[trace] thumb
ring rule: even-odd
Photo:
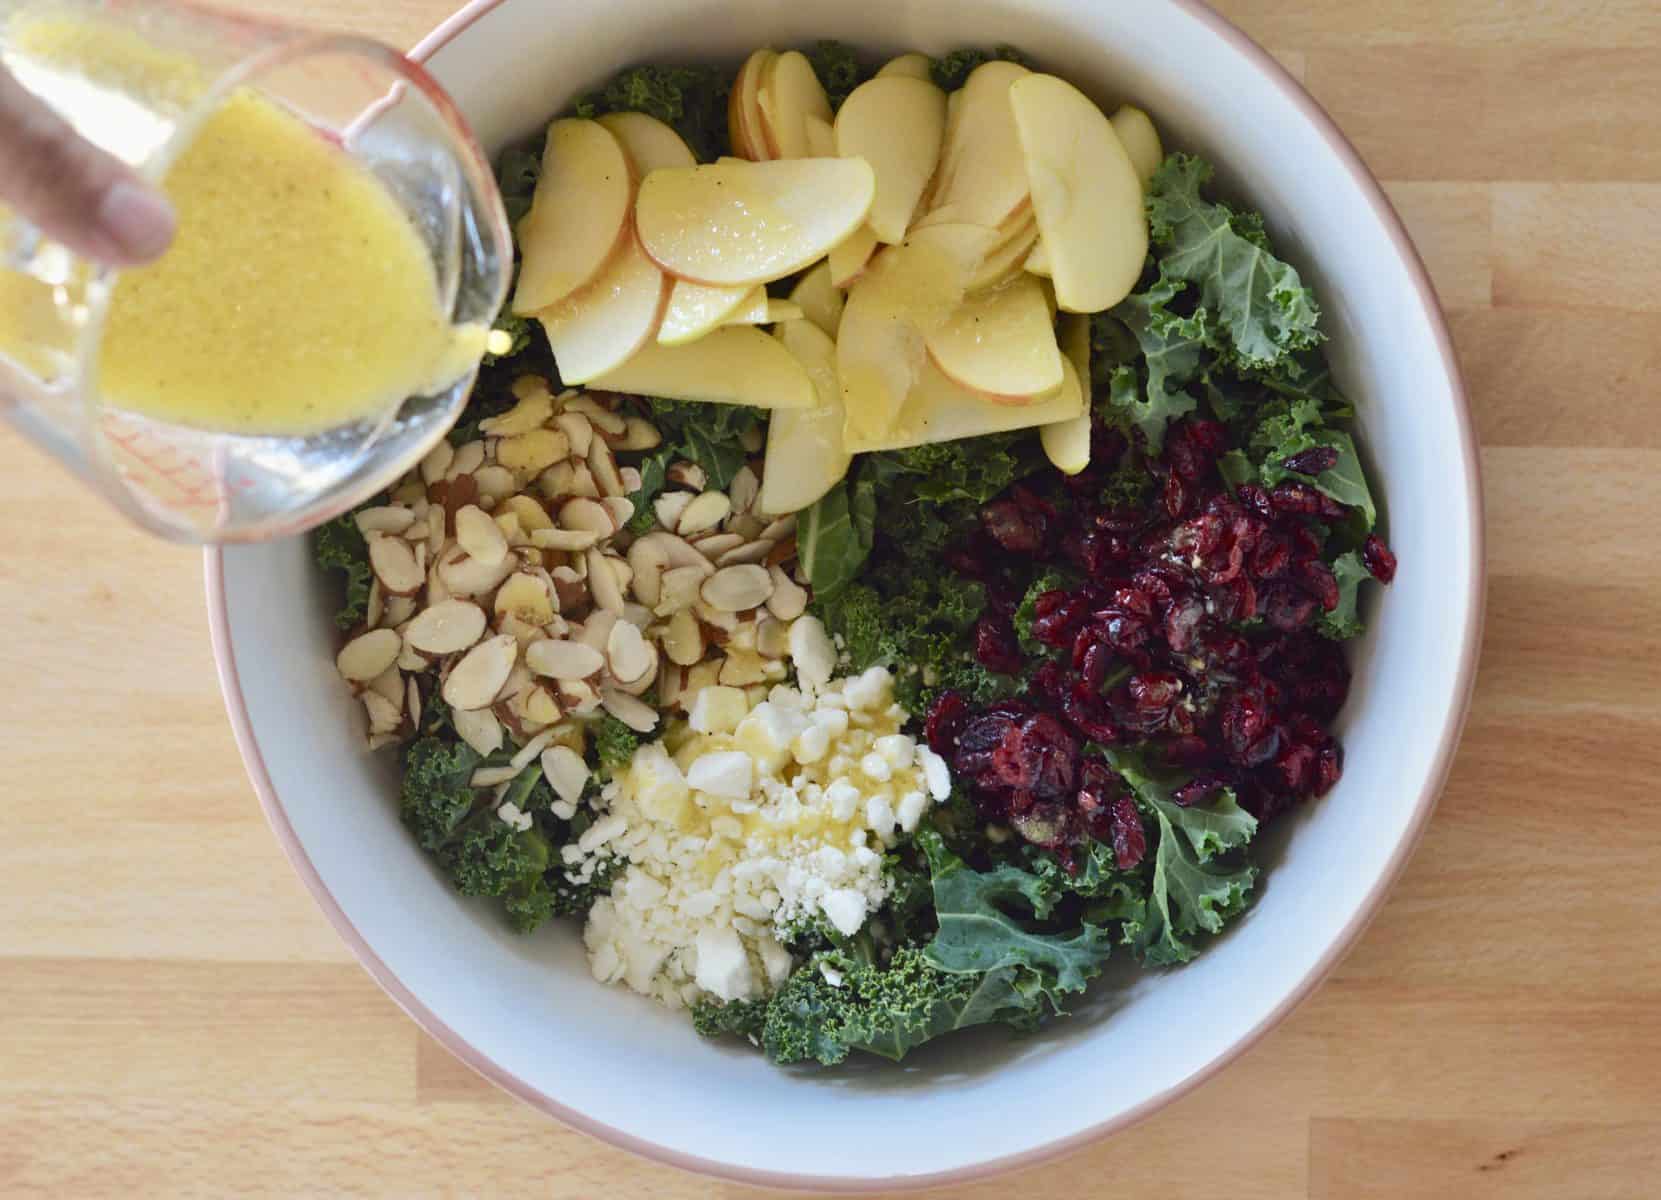
[[[169,202],[126,164],[80,137],[71,126],[0,67],[0,200],[49,236],[84,256],[111,266],[135,265],[155,259],[167,248],[175,230],[175,217]]]

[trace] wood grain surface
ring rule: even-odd
[[[1655,0],[1228,0],[1221,7],[1305,79],[1385,181],[1424,251],[1452,318],[1484,449],[1492,571],[1486,644],[1470,727],[1429,835],[1383,913],[1333,978],[1274,1034],[1207,1086],[1133,1130],[1030,1173],[942,1193],[967,1198],[1179,1197],[1584,1200],[1661,1195],[1661,870],[1661,315],[1661,5]],[[353,962],[282,859],[244,778],[213,681],[197,553],[144,540],[11,433],[1,430],[0,755],[6,778],[0,857],[0,1196],[505,1195],[686,1200],[747,1193],[638,1160],[553,1124],[483,1083],[421,1035]],[[268,11],[409,44],[447,12],[451,0],[267,0]]]

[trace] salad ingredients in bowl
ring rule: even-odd
[[[345,577],[338,670],[362,701],[370,748],[397,747],[402,821],[463,895],[496,897],[514,929],[578,920],[593,975],[689,1011],[699,1033],[743,1039],[779,1063],[837,1064],[859,1051],[898,1060],[923,1042],[977,1024],[1032,1030],[1064,1014],[1117,953],[1154,968],[1186,962],[1249,905],[1260,880],[1253,842],[1266,821],[1332,790],[1344,756],[1332,724],[1349,693],[1344,643],[1362,632],[1363,585],[1396,572],[1341,396],[1324,362],[1317,299],[1271,245],[1261,218],[1220,201],[1204,161],[1164,152],[1153,120],[1132,106],[1107,115],[1073,85],[1008,51],[899,56],[874,71],[842,46],[757,51],[737,69],[648,67],[627,71],[500,162],[521,256],[516,293],[463,424],[391,492],[317,534],[317,561]]]

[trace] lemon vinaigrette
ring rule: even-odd
[[[303,435],[376,417],[411,394],[434,390],[460,376],[483,353],[486,331],[475,325],[456,331],[443,310],[430,254],[409,220],[380,182],[297,118],[246,89],[234,94],[211,116],[162,178],[180,217],[176,242],[156,264],[121,274],[108,304],[98,357],[99,388],[108,406],[170,423],[245,435]]]

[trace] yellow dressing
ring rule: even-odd
[[[236,434],[306,434],[377,416],[406,397],[452,381],[478,360],[487,331],[471,327],[456,335],[442,309],[430,257],[410,222],[381,184],[306,124],[246,90],[234,95],[214,114],[165,175],[163,183],[180,216],[176,242],[158,263],[120,275],[109,305],[99,356],[99,388],[107,405],[163,421]]]

